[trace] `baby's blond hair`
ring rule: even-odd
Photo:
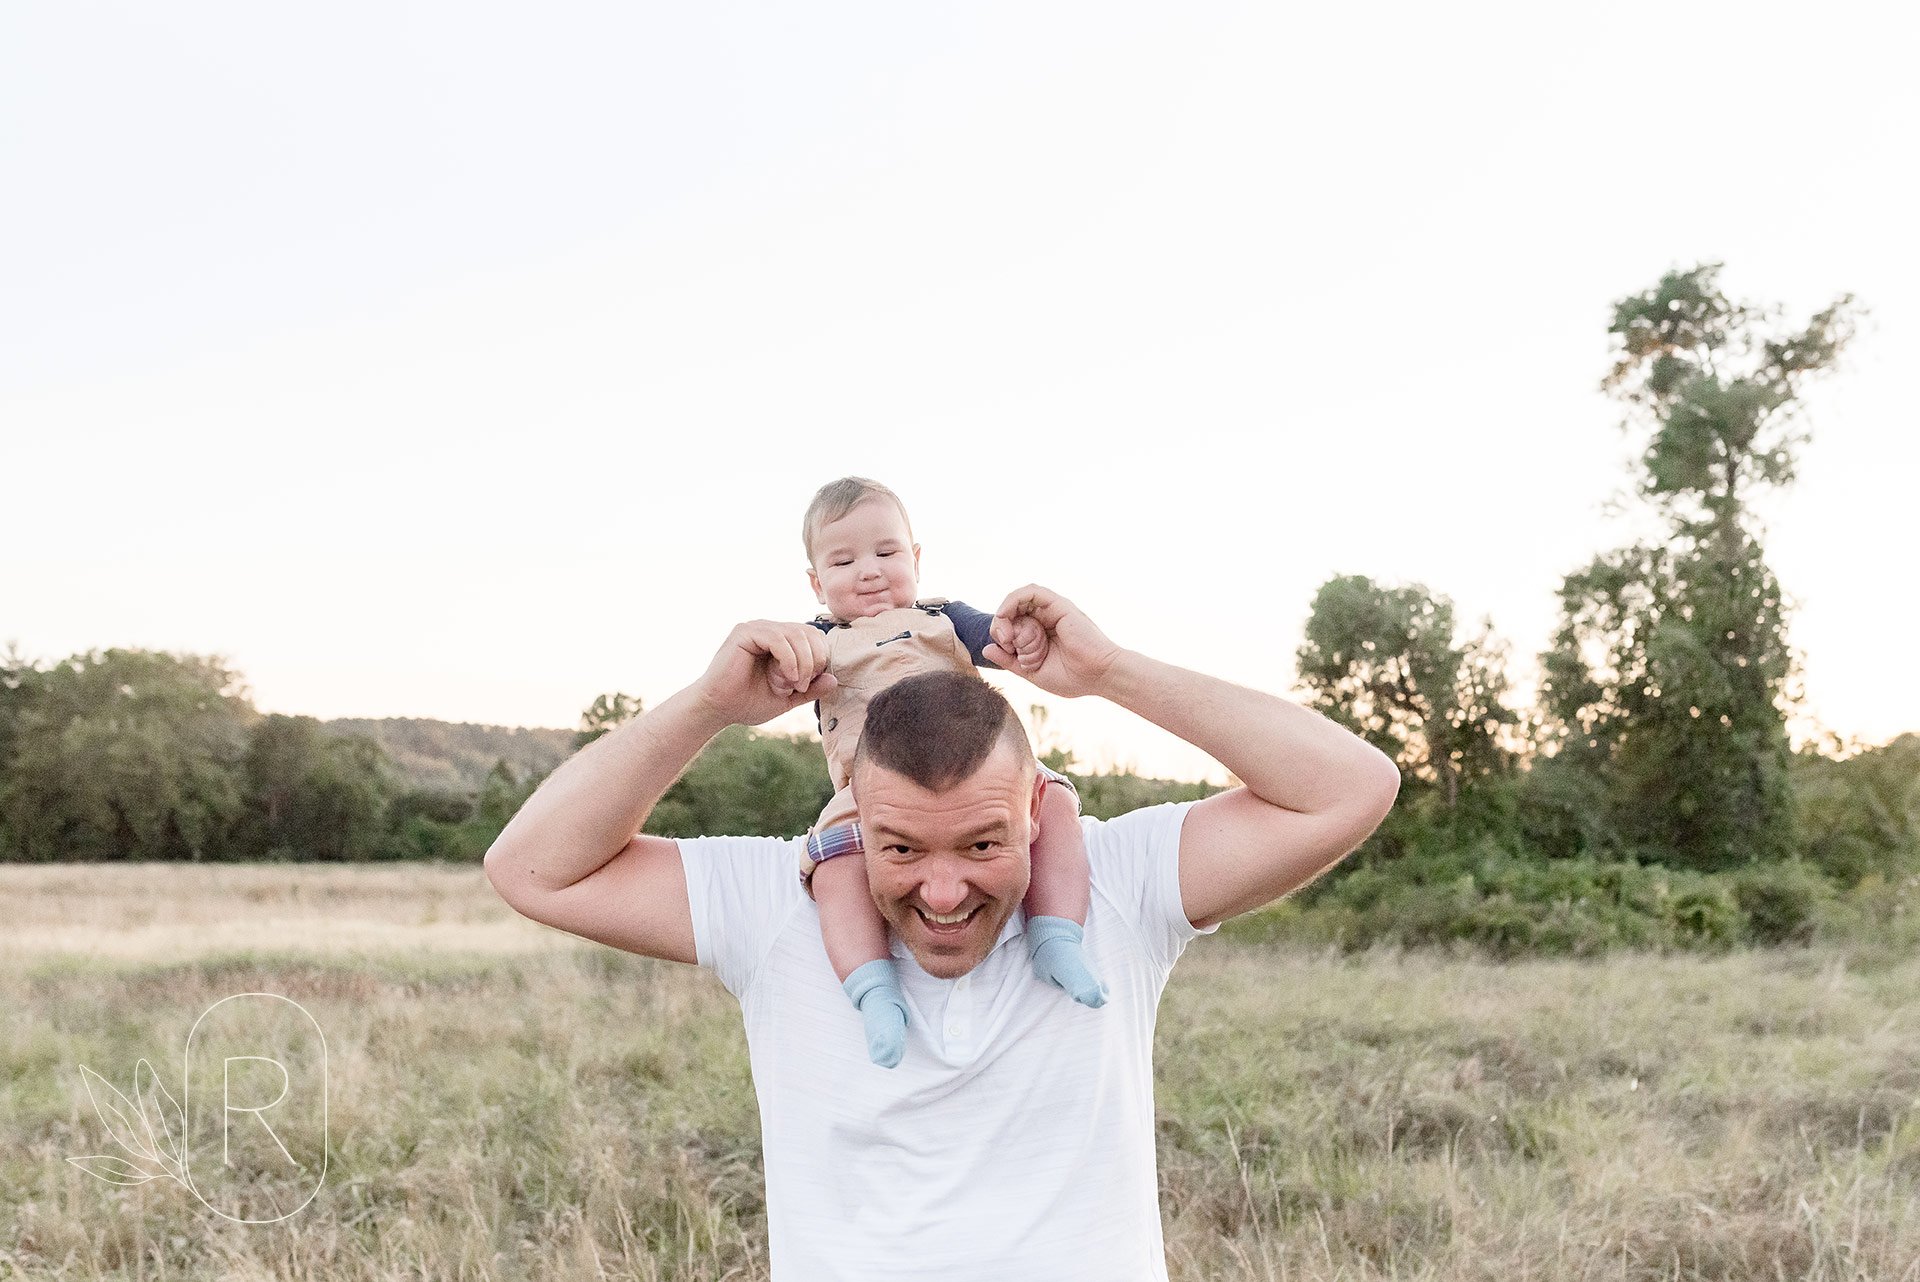
[[[910,542],[912,538],[911,522],[903,503],[893,491],[884,485],[868,478],[850,476],[835,480],[821,487],[810,503],[803,519],[803,543],[810,562],[813,556],[813,542],[822,528],[843,517],[862,501],[873,497],[883,498],[893,503],[906,523]]]

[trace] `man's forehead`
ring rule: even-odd
[[[853,791],[865,825],[899,832],[952,824],[980,824],[1011,821],[1021,810],[1029,784],[1012,753],[996,751],[972,776],[940,791],[930,790],[885,767],[865,761],[856,773]]]
[[[940,835],[956,835],[970,839],[978,834],[1008,832],[1016,826],[1018,809],[1003,796],[985,798],[975,803],[948,808],[930,809],[907,804],[892,804],[882,801],[872,803],[862,811],[862,825],[874,837],[906,837],[930,839]]]

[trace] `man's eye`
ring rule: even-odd
[[[988,840],[977,841],[973,845],[973,850],[983,852],[992,849],[998,843]]]
[[[896,844],[883,847],[884,853],[903,855],[909,853],[909,848],[902,844]]]

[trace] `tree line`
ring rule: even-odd
[[[1306,899],[1349,912],[1357,935],[1418,940],[1452,937],[1585,952],[1614,944],[1804,938],[1835,899],[1850,892],[1858,906],[1899,909],[1920,882],[1920,735],[1867,751],[1790,750],[1786,723],[1796,698],[1786,602],[1766,556],[1754,499],[1791,484],[1808,437],[1801,408],[1808,381],[1832,369],[1854,331],[1858,314],[1848,296],[1795,325],[1773,310],[1729,299],[1713,263],[1666,274],[1652,289],[1617,302],[1609,329],[1616,358],[1601,387],[1618,398],[1639,451],[1632,488],[1658,537],[1603,550],[1560,583],[1558,628],[1540,662],[1542,682],[1535,707],[1514,706],[1506,649],[1487,621],[1463,631],[1448,598],[1428,588],[1342,575],[1318,589],[1296,663],[1311,704],[1392,755],[1403,771],[1402,803],[1358,855]]]
[[[458,726],[424,721],[322,723],[313,718],[259,713],[238,674],[213,657],[112,648],[41,665],[11,651],[0,657],[0,861],[477,859],[567,750],[578,750],[641,711],[640,701],[621,692],[599,696],[585,711],[564,751],[550,751],[553,732]],[[788,835],[806,830],[832,794],[818,741],[733,727],[719,735],[655,808],[646,830],[661,834]],[[1081,776],[1090,813],[1113,815],[1143,804],[1205,795],[1209,787],[1122,775]],[[479,744],[513,750],[518,763],[499,756],[474,786],[465,786]]]
[[[1613,307],[1614,364],[1603,380],[1640,447],[1632,485],[1660,537],[1602,550],[1559,584],[1559,618],[1532,707],[1515,703],[1507,650],[1488,620],[1464,629],[1449,598],[1425,586],[1338,575],[1317,590],[1295,663],[1306,701],[1393,756],[1403,775],[1402,801],[1360,852],[1292,904],[1344,943],[1466,941],[1499,949],[1591,952],[1622,944],[1676,946],[1806,938],[1836,903],[1883,922],[1920,903],[1920,734],[1862,751],[1829,744],[1792,752],[1785,727],[1796,697],[1787,605],[1766,557],[1755,497],[1790,484],[1808,438],[1801,411],[1807,383],[1835,366],[1858,320],[1848,297],[1798,323],[1724,294],[1715,264],[1675,272]],[[639,701],[620,692],[597,697],[574,732],[512,731],[510,740],[464,738],[442,723],[322,722],[256,711],[238,674],[211,657],[109,649],[41,665],[12,652],[0,657],[0,859],[476,859],[559,758],[639,713]],[[649,832],[791,834],[807,828],[830,791],[816,741],[734,728],[719,736],[654,809]],[[1077,776],[1089,814],[1205,795],[1207,787],[1110,774]],[[1055,746],[1050,764],[1072,770],[1070,755]]]

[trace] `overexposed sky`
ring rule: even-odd
[[[1899,681],[1920,622],[1911,582],[1920,424],[1901,375],[1920,345],[1920,252],[1913,232],[1920,83],[1883,7],[1663,6],[1657,22],[1565,6],[1288,7],[1247,4],[468,4],[42,3],[0,9],[0,634],[42,660],[110,644],[225,654],[268,711],[566,725],[602,690],[660,700],[693,677],[735,620],[812,615],[797,522],[814,487],[849,471],[880,477],[905,497],[924,548],[923,589],[987,606],[1030,579],[1065,591],[1122,643],[1248,684],[1284,692],[1312,592],[1334,573],[1426,583],[1511,642],[1522,679],[1551,632],[1560,577],[1633,531],[1601,514],[1631,455],[1600,392],[1610,304],[1676,266],[1723,259],[1729,292],[1804,314],[1849,291],[1873,311],[1843,370],[1816,392],[1800,484],[1765,507],[1814,721],[1871,742],[1920,727],[1920,688]],[[1089,762],[1197,776],[1209,763],[1127,717],[1086,702],[1055,706],[1053,726]]]

